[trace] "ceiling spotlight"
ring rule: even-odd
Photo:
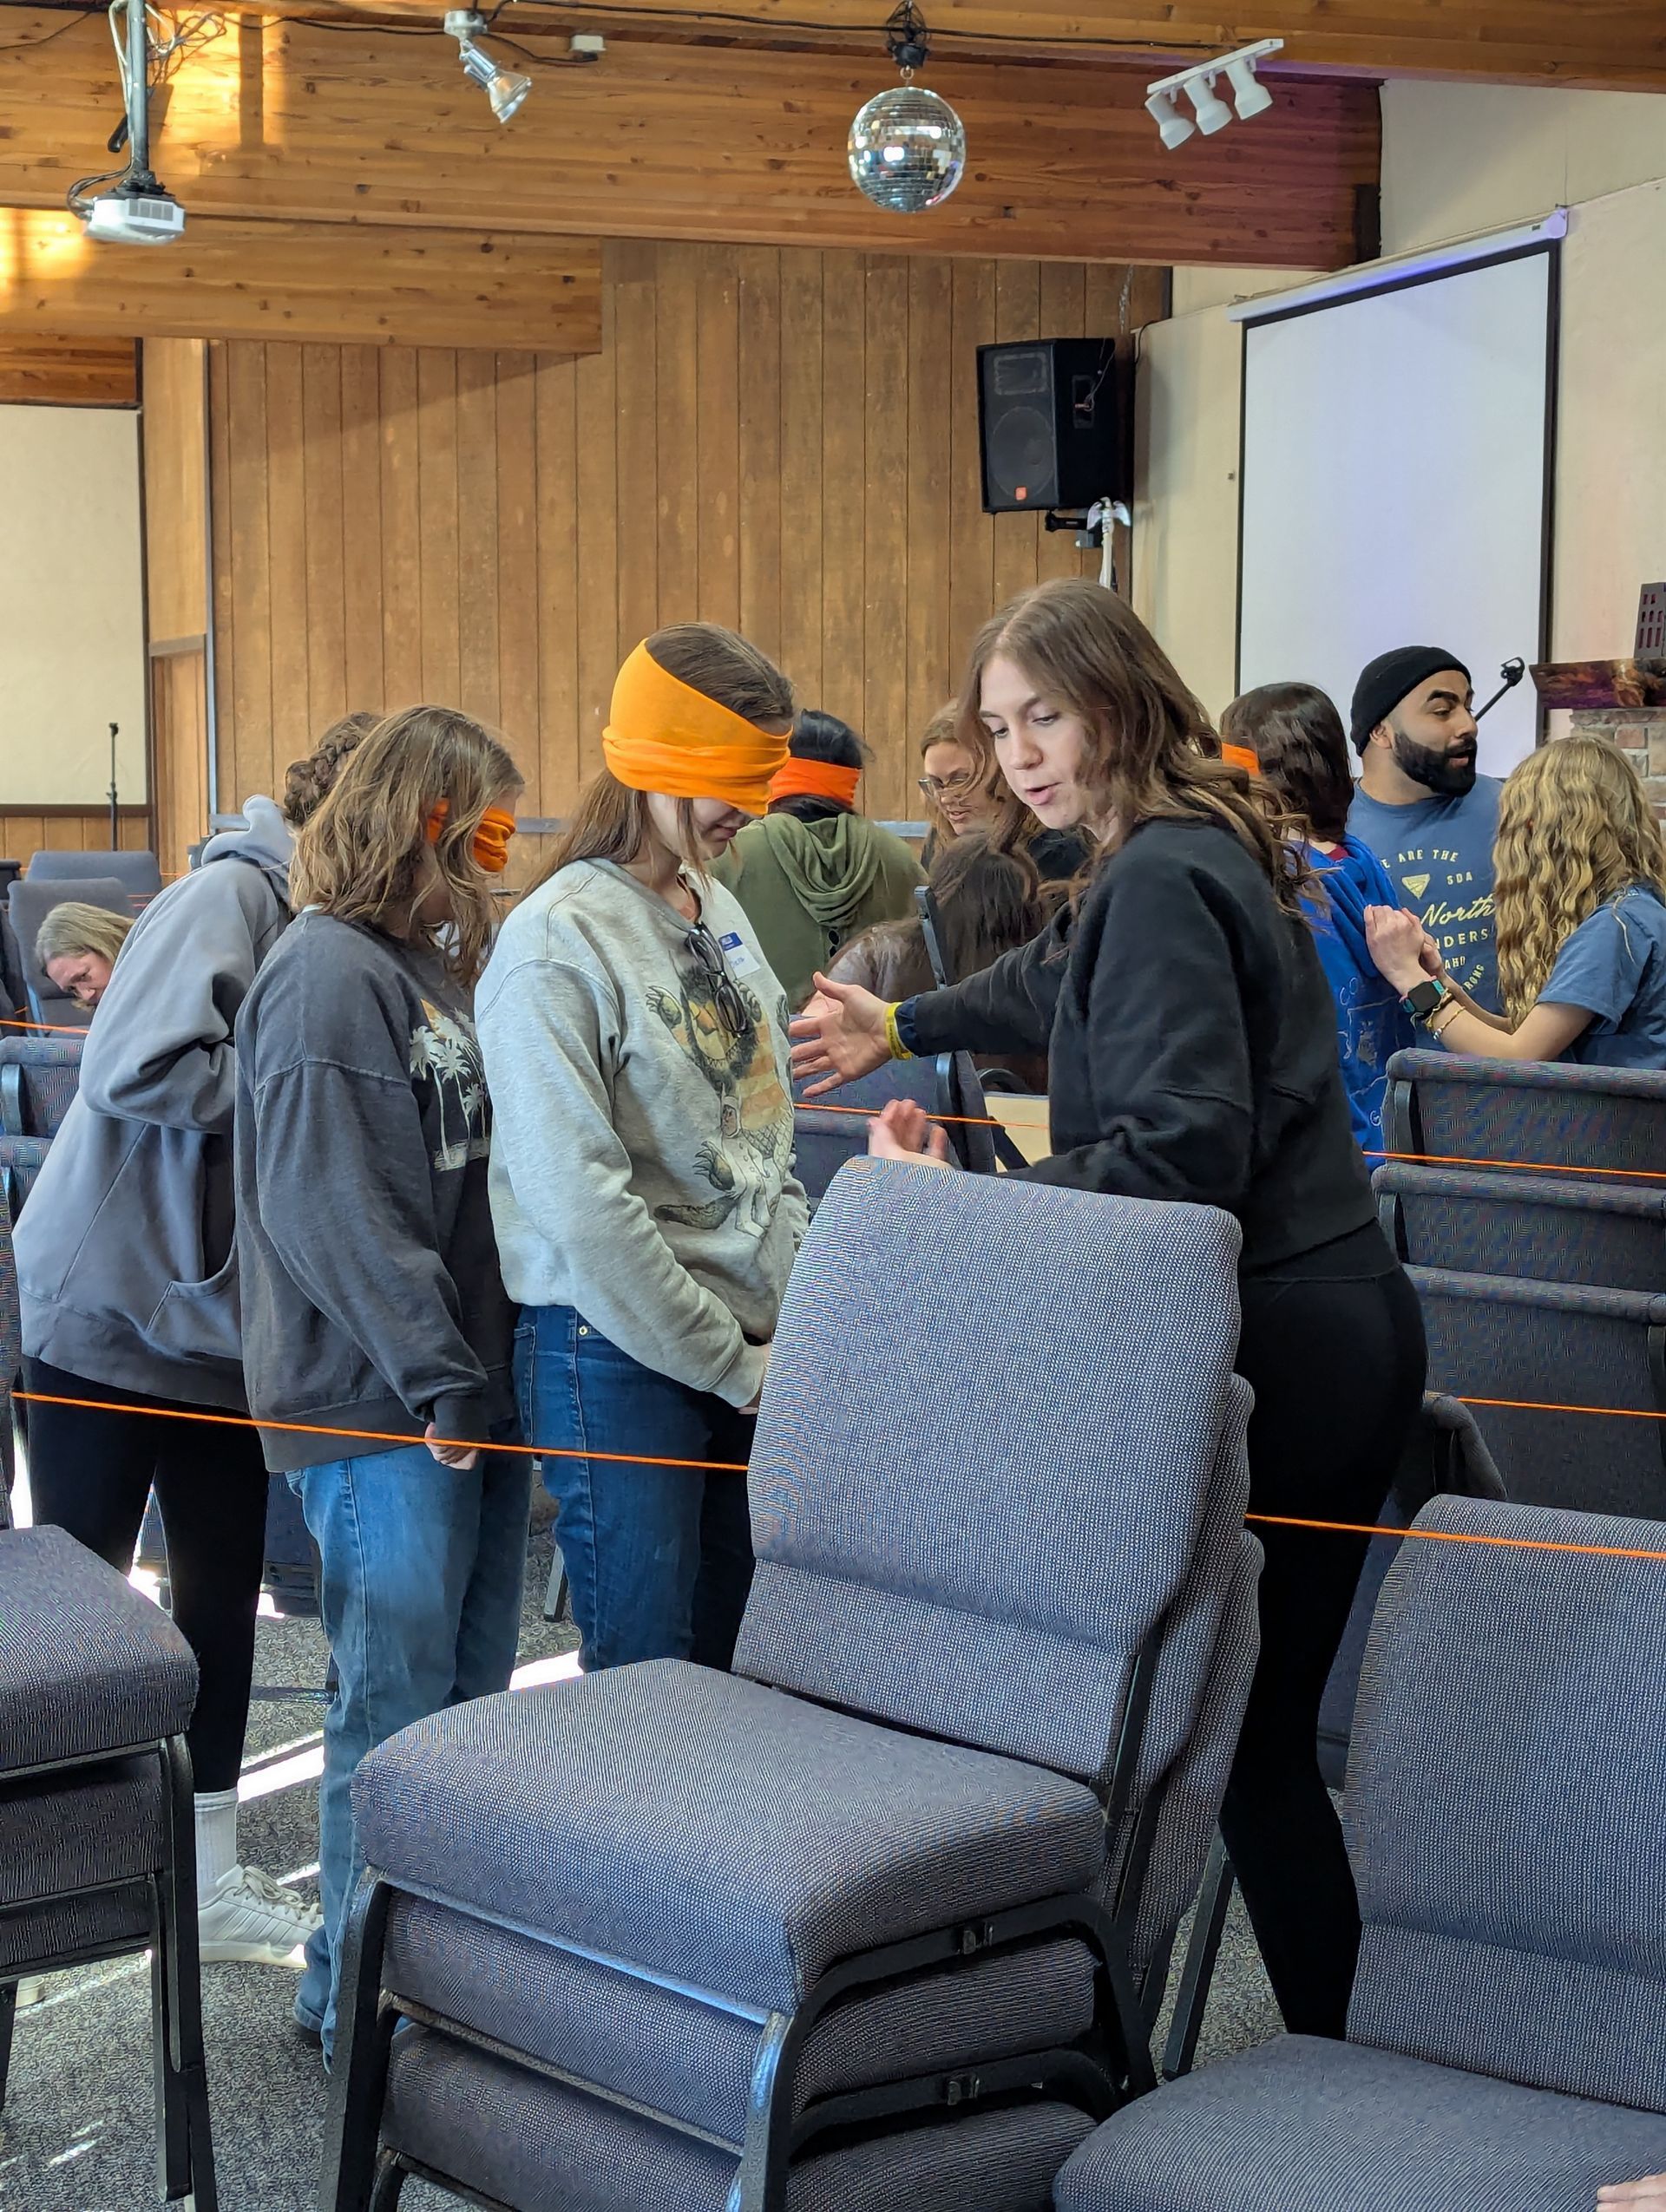
[[[1159,92],[1148,98],[1145,104],[1148,112],[1158,124],[1164,147],[1171,151],[1184,143],[1194,133],[1195,124],[1179,114],[1173,92]]]
[[[1232,110],[1213,92],[1214,76],[1201,75],[1193,78],[1185,88],[1195,111],[1197,129],[1205,135],[1211,135],[1226,127],[1232,120]]]
[[[1266,38],[1216,59],[1196,65],[1147,86],[1146,110],[1158,124],[1164,147],[1171,149],[1184,143],[1195,129],[1207,136],[1217,133],[1234,119],[1233,111],[1215,90],[1217,77],[1225,75],[1233,92],[1238,117],[1247,119],[1265,111],[1274,104],[1272,95],[1258,81],[1255,66],[1262,57],[1282,49],[1283,41]],[[1190,99],[1196,118],[1195,125],[1179,112],[1178,99],[1182,92]]]
[[[1233,59],[1226,69],[1238,118],[1246,120],[1263,112],[1274,104],[1272,94],[1259,82],[1256,75],[1255,56],[1251,53]]]
[[[923,66],[928,53],[928,32],[913,0],[901,0],[886,25],[887,48],[902,73],[902,85],[877,95],[862,108],[850,126],[847,150],[851,179],[868,199],[885,210],[912,214],[941,204],[955,189],[964,172],[966,148],[965,129],[954,110],[938,95],[913,82],[915,69]]]
[[[503,69],[478,43],[487,26],[485,15],[472,10],[451,10],[445,14],[444,30],[458,41],[462,63],[466,74],[486,90],[494,115],[501,123],[506,123],[516,114],[533,86],[530,77]]]

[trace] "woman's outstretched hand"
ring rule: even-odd
[[[836,983],[818,972],[814,978],[816,991],[790,1026],[792,1073],[797,1077],[817,1074],[826,1077],[804,1091],[806,1099],[817,1096],[884,1065],[891,1057],[886,1033],[887,1003],[859,985]]]
[[[873,1156],[912,1161],[940,1167],[954,1167],[945,1129],[928,1117],[922,1108],[914,1101],[899,1099],[891,1101],[869,1125],[869,1152]]]
[[[1627,2206],[1637,2209],[1637,2212],[1666,2212],[1666,2174],[1643,2177],[1631,2183],[1607,2185],[1598,2189],[1596,2201],[1598,2207]]]

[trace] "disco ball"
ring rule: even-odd
[[[863,106],[852,121],[848,141],[849,165],[853,181],[869,200],[887,211],[910,213],[935,207],[954,192],[963,173],[966,153],[965,132],[960,118],[942,97],[926,88],[905,84],[881,93]]]

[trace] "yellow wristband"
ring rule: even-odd
[[[902,1041],[897,1024],[897,1015],[901,1001],[888,1005],[885,1021],[885,1036],[890,1056],[893,1059],[906,1059],[915,1056]]]

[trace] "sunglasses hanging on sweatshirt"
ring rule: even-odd
[[[728,1037],[736,1040],[748,1033],[754,1026],[751,1011],[729,971],[722,950],[715,936],[705,924],[697,924],[685,933],[685,948],[709,980],[719,1023]]]

